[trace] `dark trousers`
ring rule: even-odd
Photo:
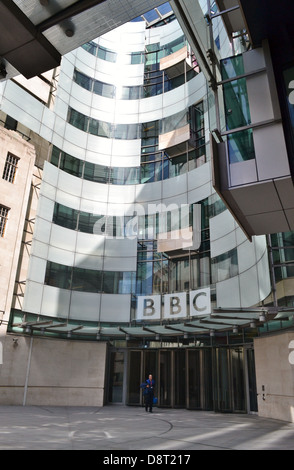
[[[154,394],[152,393],[147,393],[147,395],[145,397],[145,408],[147,412],[149,407],[149,411],[152,411],[153,402],[153,398]]]

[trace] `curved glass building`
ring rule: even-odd
[[[7,323],[7,337],[31,338],[30,353],[33,357],[32,383],[26,381],[26,403],[45,403],[55,384],[35,371],[48,363],[51,371],[61,358],[71,356],[77,376],[85,366],[95,372],[79,376],[86,384],[81,396],[74,395],[81,386],[65,373],[60,391],[48,402],[77,404],[118,403],[138,405],[142,399],[138,385],[150,370],[157,379],[159,405],[241,412],[257,412],[258,408],[253,339],[275,330],[277,323],[266,322],[265,315],[274,312],[278,297],[285,307],[294,306],[291,286],[286,294],[283,278],[290,282],[292,268],[281,260],[289,255],[293,237],[290,226],[270,233],[257,225],[268,209],[260,207],[260,195],[249,190],[273,179],[259,162],[259,130],[252,124],[257,119],[251,96],[254,84],[243,78],[256,72],[260,80],[260,67],[248,59],[245,33],[230,40],[226,26],[214,3],[207,14],[207,1],[201,1],[197,7],[201,14],[198,33],[207,26],[213,48],[212,68],[221,64],[215,74],[219,88],[217,101],[215,87],[209,83],[203,60],[179,11],[179,2],[166,3],[63,55],[60,66],[41,79],[42,90],[18,77],[3,82],[1,88],[1,116],[7,141],[21,132],[30,152],[36,151],[31,191],[23,189],[24,235],[15,268],[16,274],[11,301],[3,309]],[[2,204],[0,211],[3,234],[9,230],[8,202]],[[5,180],[13,184],[12,168],[18,161],[7,160],[3,153]],[[293,317],[281,315],[279,330],[292,325]],[[281,174],[274,176],[289,184],[281,163]],[[95,375],[103,376],[103,382],[93,385]],[[23,159],[12,149],[8,154]],[[216,15],[212,28],[210,15]]]

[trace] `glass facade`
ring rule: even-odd
[[[76,111],[70,109],[69,123],[80,129],[101,137],[129,139],[141,138],[141,167],[108,167],[93,163],[86,162],[60,151],[55,145],[52,150],[51,163],[72,175],[92,181],[111,184],[138,184],[164,180],[187,172],[205,163],[206,159],[206,151],[204,129],[204,120],[203,101],[196,105],[171,117],[134,126],[122,125],[113,126],[108,123],[98,122],[88,117],[88,125],[83,118],[79,119]],[[162,150],[158,149],[158,140],[160,135],[182,128],[189,123],[190,137],[189,142],[183,142],[181,147],[172,147]]]
[[[246,79],[241,77],[244,75],[243,55],[238,55],[233,57],[227,58],[221,61],[221,71],[223,83],[224,102],[225,106],[226,126],[228,131],[248,126],[250,126],[251,122],[247,90],[246,83]],[[252,129],[243,129],[227,135],[229,160],[232,163],[254,159],[255,157]]]
[[[48,262],[47,264],[45,278],[45,284],[63,289],[76,290],[86,292],[103,292],[109,294],[129,294],[134,292],[135,278],[135,272],[116,272],[104,271],[104,272],[76,267],[65,266],[57,263]]]
[[[131,22],[63,57],[56,95],[56,100],[45,121],[42,105],[39,111],[42,136],[49,143],[48,161],[44,162],[38,207],[23,308],[26,313],[87,323],[96,328],[102,325],[163,325],[166,320],[182,326],[187,321],[197,321],[203,308],[198,299],[207,299],[207,308],[219,306],[244,308],[259,304],[270,292],[269,271],[266,266],[267,252],[264,238],[249,242],[213,188],[211,170],[210,130],[215,112],[213,98],[194,53],[175,16],[171,13],[163,18]],[[221,62],[227,137],[231,163],[254,158],[251,122],[241,56]],[[216,43],[219,51],[224,47],[223,29],[217,31]],[[148,306],[156,315],[144,318]],[[258,275],[259,271],[266,273],[261,281]]]

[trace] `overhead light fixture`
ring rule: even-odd
[[[252,320],[250,323],[250,327],[252,328],[256,328],[256,324],[255,320]]]
[[[67,37],[73,37],[74,33],[73,29],[69,28],[65,30],[65,33]]]
[[[238,326],[234,325],[236,326],[233,326],[233,333],[238,333]]]

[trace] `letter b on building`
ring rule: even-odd
[[[156,295],[152,296],[138,296],[137,313],[136,318],[139,319],[143,320],[143,319],[147,320],[160,319],[161,309],[161,301],[160,303],[161,296],[159,295]]]

